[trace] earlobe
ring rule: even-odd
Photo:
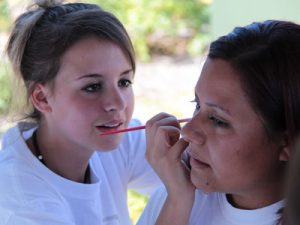
[[[285,134],[283,134],[280,152],[279,159],[281,161],[288,162],[290,159],[291,152],[290,143],[288,136]]]
[[[48,88],[41,84],[36,84],[31,94],[30,99],[33,105],[36,109],[42,113],[47,113],[52,111],[51,107],[48,102],[49,91]]]
[[[288,162],[290,159],[290,155],[291,153],[290,148],[289,146],[285,146],[281,151],[280,155],[279,156],[279,160],[281,161]]]

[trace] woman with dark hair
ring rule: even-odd
[[[254,23],[248,26],[235,28],[231,33],[218,39],[211,44],[209,53],[195,88],[195,100],[196,105],[193,118],[181,129],[177,121],[173,116],[163,113],[156,116],[147,122],[147,154],[148,160],[166,186],[160,189],[153,195],[138,224],[143,225],[159,224],[224,225],[274,225],[279,223],[284,202],[284,192],[285,174],[290,158],[296,137],[300,129],[300,26],[291,22],[277,21],[266,21],[261,23]],[[187,165],[182,163],[182,156],[184,152],[189,157]]]
[[[159,180],[145,159],[145,137],[143,132],[134,132],[123,135],[119,134],[100,136],[104,132],[123,129],[129,126],[138,126],[139,122],[131,119],[134,105],[134,96],[132,86],[135,69],[134,51],[129,37],[124,27],[114,15],[101,9],[97,5],[84,3],[69,3],[63,4],[59,1],[45,0],[39,1],[16,19],[8,44],[7,53],[17,76],[24,84],[27,92],[27,103],[31,107],[26,119],[12,128],[4,135],[2,148],[0,155],[0,225],[31,225],[35,224],[52,225],[91,225],[95,224],[127,225],[131,224],[127,205],[127,193],[128,187],[144,193],[152,191],[158,184]]]

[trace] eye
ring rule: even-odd
[[[200,104],[195,98],[194,100],[190,101],[195,104],[195,111],[199,111],[200,109]]]
[[[93,93],[101,90],[102,88],[102,84],[100,83],[93,83],[95,84],[90,84],[84,87],[82,90],[87,92],[89,93]]]
[[[209,115],[208,118],[211,122],[212,120],[213,125],[217,127],[228,128],[229,126],[230,125],[226,122],[220,119],[219,119],[212,115]]]
[[[131,81],[127,79],[122,79],[118,82],[118,86],[120,87],[124,87],[124,88],[128,87],[132,85],[132,81]]]

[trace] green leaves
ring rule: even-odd
[[[114,13],[121,21],[125,26],[131,37],[139,59],[143,61],[150,60],[152,54],[166,54],[170,55],[191,54],[197,50],[189,51],[188,45],[192,42],[199,41],[199,33],[206,37],[202,27],[207,25],[209,21],[208,10],[207,11],[208,6],[197,0],[129,0],[120,2],[119,0],[112,0],[108,1],[104,0],[94,0],[90,2],[100,5],[104,9]],[[200,54],[202,49],[198,49],[198,55]],[[200,44],[193,44],[193,46],[200,46]],[[206,38],[202,38],[202,42]],[[179,49],[176,48],[180,45]]]

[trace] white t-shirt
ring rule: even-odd
[[[42,164],[31,152],[28,148],[25,142],[32,134],[34,130],[30,124],[20,123],[5,134],[3,140],[3,148],[0,152],[0,225],[95,225],[127,225],[131,224],[127,206],[127,189],[133,189],[141,193],[150,194],[160,183],[158,178],[145,160],[145,136],[143,131],[132,132],[125,134],[118,149],[108,152],[95,152],[91,158],[89,163],[91,171],[91,184],[84,184],[71,181],[64,178],[54,173]],[[129,126],[135,126],[140,125],[139,121],[133,120]]]
[[[244,210],[233,207],[227,200],[225,193],[216,193],[204,194],[201,190],[196,190],[195,199],[189,222],[190,225],[277,225],[280,217],[278,212],[284,205],[284,200],[275,203],[269,206],[263,208],[252,210]],[[167,196],[167,191],[163,187],[158,189],[150,199],[142,215],[137,224],[138,225],[154,225],[162,208],[164,203]]]

